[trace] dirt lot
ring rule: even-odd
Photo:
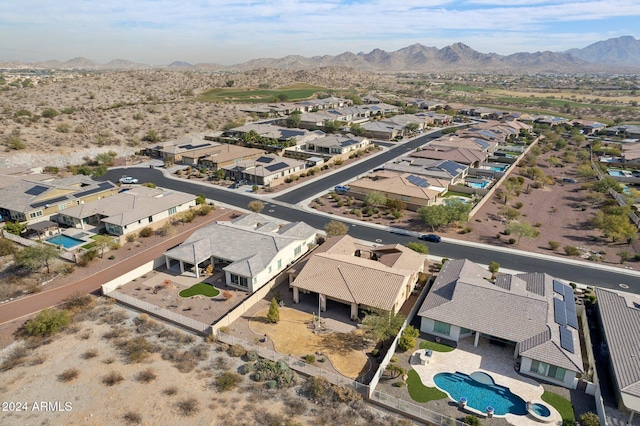
[[[127,424],[162,425],[180,424],[205,425],[213,424],[260,425],[287,424],[294,425],[332,425],[336,424],[403,425],[411,424],[361,401],[346,403],[315,403],[309,400],[303,386],[305,379],[298,376],[296,387],[285,389],[268,389],[265,384],[252,381],[248,375],[240,376],[241,383],[233,390],[221,391],[216,385],[216,380],[222,373],[234,371],[246,362],[225,352],[226,346],[204,342],[200,339],[127,310],[100,298],[96,307],[80,315],[78,320],[63,333],[52,338],[49,342],[7,361],[7,354],[1,358],[3,372],[0,393],[3,401],[15,403],[10,411],[2,413],[2,424],[31,424],[104,425]],[[139,358],[129,345],[142,338],[148,343]],[[51,403],[47,411],[38,411],[41,402]]]

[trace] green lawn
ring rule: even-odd
[[[455,348],[444,344],[428,341],[424,341],[419,344],[420,349],[429,349],[438,352],[450,352],[454,350]]]
[[[549,391],[545,391],[542,396],[541,399],[545,402],[554,407],[560,414],[563,420],[567,419],[573,422],[575,419],[573,407],[571,402],[565,398],[559,395]]]
[[[189,288],[183,290],[179,292],[180,297],[187,298],[197,295],[202,295],[206,297],[214,297],[218,295],[220,291],[211,285],[202,282],[194,285]]]
[[[434,387],[428,387],[423,384],[418,374],[415,370],[411,370],[408,372],[407,385],[408,391],[411,397],[414,401],[422,403],[447,398],[445,393]]]
[[[268,102],[276,100],[280,95],[284,95],[287,101],[293,101],[311,98],[317,92],[327,91],[322,87],[302,84],[298,84],[287,87],[273,90],[267,89],[243,89],[233,88],[223,89],[219,88],[206,91],[196,98],[197,101],[210,102]]]

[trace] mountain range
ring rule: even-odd
[[[192,64],[176,60],[164,68],[210,71],[246,71],[259,68],[288,69],[309,69],[329,66],[340,67],[348,67],[365,71],[382,72],[470,72],[533,73],[580,73],[611,72],[640,72],[640,41],[632,36],[624,36],[594,43],[584,48],[576,48],[561,52],[544,51],[531,53],[521,52],[505,56],[494,53],[481,53],[462,43],[455,43],[444,48],[428,47],[418,43],[390,52],[376,48],[368,53],[358,53],[346,52],[336,55],[328,55],[308,57],[297,55],[291,55],[280,58],[262,58],[231,66],[208,63]],[[123,70],[131,69],[162,68],[119,59],[113,60],[105,64],[99,64],[87,58],[76,58],[63,62],[53,60],[28,64],[18,63],[0,63],[2,68],[33,67],[52,69]]]

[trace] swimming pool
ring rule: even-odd
[[[489,181],[484,181],[480,182],[474,181],[467,181],[467,183],[470,187],[483,189],[487,187],[490,183]]]
[[[490,165],[485,165],[485,167],[483,168],[490,170],[500,172],[504,171],[508,168],[509,164],[495,163]]]
[[[56,235],[56,236],[46,239],[46,241],[52,244],[58,245],[62,245],[64,248],[68,249],[75,246],[86,243],[84,242],[86,241],[64,235]]]
[[[455,373],[440,373],[435,375],[433,379],[437,387],[447,393],[453,401],[458,401],[462,398],[467,398],[467,406],[482,412],[486,412],[487,407],[493,407],[495,416],[503,416],[507,414],[524,415],[528,414],[527,405],[522,398],[512,393],[508,388],[496,384],[488,374],[479,372],[482,376],[475,377],[482,380],[477,380],[464,373],[457,372]],[[475,375],[478,373],[471,373]]]
[[[624,171],[618,170],[608,170],[608,174],[611,176],[618,177],[625,177],[626,175]]]

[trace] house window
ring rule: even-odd
[[[177,208],[175,207],[173,207],[168,210],[168,214],[171,215],[176,214],[177,210]]]
[[[296,247],[294,250],[294,255],[296,255],[296,256],[300,254],[301,254],[302,248],[301,244],[300,246]]]
[[[58,210],[61,211],[66,209],[67,205],[65,204],[61,204],[59,205],[58,206]]]
[[[148,218],[148,222],[150,223],[153,222],[153,216],[149,216]]]
[[[532,360],[530,371],[531,372],[539,375],[548,377],[560,381],[564,380],[566,370],[560,367],[535,360]]]
[[[270,265],[269,264],[268,273],[271,273],[272,271],[272,266]]]
[[[439,321],[434,321],[434,332],[439,334],[446,335],[450,335],[450,324],[441,322]]]
[[[461,326],[460,333],[462,335],[470,334],[472,331],[472,330],[462,327]]]
[[[29,217],[32,219],[37,217],[41,217],[43,214],[43,212],[41,211],[37,211],[29,214]]]
[[[240,286],[247,287],[248,285],[248,281],[246,277],[238,276],[240,275],[230,274],[231,281],[232,283]]]
[[[277,268],[280,269],[282,268],[282,261],[280,258],[277,262]]]

